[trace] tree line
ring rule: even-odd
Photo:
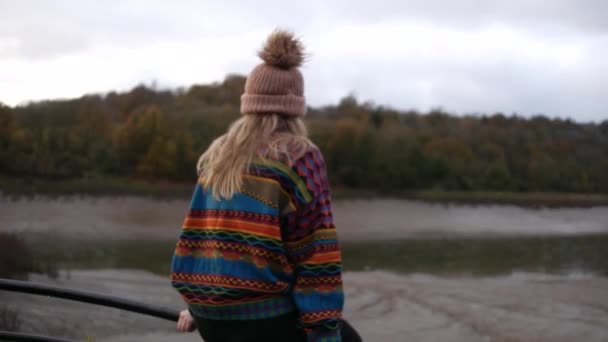
[[[454,116],[438,108],[424,113],[412,110],[401,111],[367,102],[362,103],[352,96],[346,96],[337,104],[309,110],[306,119],[312,140],[323,150],[332,184],[344,187],[383,190],[409,190],[432,189],[450,190],[541,191],[608,193],[608,120],[598,123],[579,123],[569,120],[548,118],[540,115],[529,118],[503,114]],[[57,180],[93,177],[129,177],[141,179],[191,180],[195,175],[196,160],[214,138],[223,133],[231,122],[239,117],[240,98],[246,80],[243,76],[229,75],[224,81],[207,85],[195,85],[186,89],[162,90],[140,85],[128,92],[84,96],[79,99],[43,101],[15,107],[0,105],[0,174],[6,177]]]

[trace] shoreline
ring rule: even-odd
[[[608,234],[608,207],[574,208],[523,208],[512,205],[484,205],[458,204],[450,205],[400,199],[335,199],[332,209],[339,235],[342,241],[386,241],[404,239],[489,238],[509,238],[543,236],[576,236],[582,234]],[[9,198],[0,196],[0,215],[3,219],[0,231],[20,233],[50,233],[56,237],[73,235],[85,239],[92,236],[96,239],[143,239],[150,240],[174,238],[178,235],[189,203],[188,199],[157,199],[139,196],[102,197],[85,195],[52,197],[39,195],[31,198]]]
[[[527,208],[587,208],[601,206],[608,206],[608,194],[590,193],[538,192],[467,191],[453,191],[432,189],[422,190],[383,190],[359,188],[332,187],[332,197],[339,200],[362,199],[395,199],[415,201],[434,204],[502,205],[512,205]],[[9,178],[0,176],[0,197],[11,198],[33,198],[37,196],[44,196],[52,198],[76,196],[95,197],[122,197],[131,196],[170,200],[175,199],[189,199],[195,183],[195,179],[187,182],[179,182],[159,180],[147,181],[124,177],[96,177],[53,181],[38,179]]]
[[[458,204],[450,205],[400,199],[336,199],[331,207],[341,240],[357,242],[408,239],[495,238],[510,238],[542,236],[571,236],[608,233],[608,207],[574,208],[523,208],[512,205],[484,205]],[[0,196],[0,215],[3,219],[0,231],[19,233],[49,233],[57,237],[73,235],[85,239],[92,237],[96,239],[142,239],[151,240],[174,238],[179,234],[186,211],[189,205],[189,199],[157,199],[139,196],[102,197],[85,195],[52,197],[38,195],[31,198],[9,198]]]

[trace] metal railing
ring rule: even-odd
[[[63,288],[41,283],[0,278],[0,290],[25,293],[36,295],[50,296],[70,300],[115,308],[138,313],[176,322],[179,317],[179,312],[174,310],[163,307],[151,305],[124,298],[86,291]],[[74,342],[73,340],[44,336],[35,334],[0,331],[0,340],[5,341],[24,341],[47,342]]]

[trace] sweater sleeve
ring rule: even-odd
[[[296,280],[293,294],[295,303],[299,311],[299,323],[306,332],[309,342],[341,342],[341,318],[344,300],[341,272],[342,268],[341,253],[332,214],[330,190],[323,158],[318,150],[314,149],[299,159],[294,166],[294,170],[302,181],[299,185],[300,193],[296,200],[296,211],[288,214],[286,220],[285,244],[288,258],[294,267]]]

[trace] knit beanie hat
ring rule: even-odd
[[[258,56],[264,61],[252,70],[246,81],[245,92],[241,97],[241,114],[250,114],[277,113],[293,116],[303,116],[306,112],[306,107],[304,95],[304,81],[301,73],[298,68],[304,60],[303,44],[289,31],[275,30],[268,38]]]

